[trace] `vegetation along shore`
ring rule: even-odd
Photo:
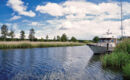
[[[55,36],[53,37],[55,38],[49,38],[49,34],[48,36],[47,34],[45,38],[41,37],[40,39],[35,36],[35,31],[32,27],[29,31],[28,38],[26,34],[25,36],[25,31],[23,30],[21,30],[19,34],[20,34],[19,38],[17,37],[16,39],[14,30],[8,30],[8,26],[6,25],[2,25],[1,29],[0,44],[0,49],[4,49],[17,48],[29,48],[44,47],[54,47],[69,46],[77,46],[84,45],[83,41],[81,44],[80,42],[82,41],[77,40],[73,35],[70,39],[64,32],[60,37],[59,35]]]
[[[125,39],[127,40],[124,40],[116,46],[115,50],[110,54],[107,54],[101,57],[101,60],[103,67],[108,68],[109,67],[118,69],[122,71],[125,78],[129,80],[130,80],[130,39]]]
[[[13,41],[11,42],[0,42],[0,49],[6,49],[19,48],[36,48],[49,47],[58,47],[71,46],[78,46],[85,45],[83,43],[75,42],[37,42],[23,41]]]

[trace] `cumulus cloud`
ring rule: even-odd
[[[28,11],[27,10],[27,6],[25,6],[23,1],[21,0],[8,0],[7,5],[8,6],[12,8],[13,10],[17,12],[21,15],[32,17],[34,17],[36,15],[32,10]]]
[[[123,15],[130,15],[130,8],[129,10],[130,6],[130,3],[126,2],[125,2],[121,5],[123,5]]]
[[[45,6],[38,5],[36,8],[36,11],[38,11],[42,13],[47,13],[53,16],[63,16],[63,14],[64,14],[62,9],[63,9],[61,6],[55,3],[49,3]]]
[[[37,26],[38,24],[38,22],[30,22],[32,23],[28,25]]]
[[[116,35],[116,37],[120,36],[120,6],[118,2],[101,3],[97,4],[89,2],[81,1],[66,1],[66,2],[58,4],[56,3],[48,3],[45,5],[39,5],[36,7],[36,11],[38,11],[42,13],[46,13],[52,16],[61,17],[65,17],[63,18],[56,18],[52,20],[50,20],[46,21],[50,24],[46,25],[47,27],[48,28],[44,28],[44,32],[46,32],[46,33],[42,33],[42,30],[38,32],[41,32],[41,34],[48,34],[53,37],[55,35],[59,35],[63,33],[66,33],[70,36],[68,37],[75,36],[80,39],[91,39],[95,36],[97,35],[100,36],[106,33],[106,32],[109,28],[110,30],[113,34],[114,35]],[[129,33],[130,27],[129,28],[130,23],[130,19],[126,19],[123,21],[123,25],[125,29],[125,35],[130,35],[130,31]],[[127,4],[122,7],[126,9],[123,9],[125,14],[128,15],[130,10],[128,7],[130,3],[126,2],[122,3],[125,4]]]
[[[10,21],[16,20],[21,18],[21,16],[12,16],[14,17],[10,18]]]
[[[47,13],[53,16],[68,16],[66,17],[71,16],[72,18],[74,14],[75,16],[76,17],[82,18],[85,17],[89,14],[89,15],[93,15],[100,16],[104,18],[119,18],[120,16],[119,17],[120,13],[120,8],[118,4],[119,3],[105,3],[97,4],[89,2],[77,1],[79,2],[75,1],[67,1],[61,4],[51,3],[47,3],[44,7],[43,5],[39,5],[36,7],[36,11],[38,11],[42,13]]]
[[[40,22],[35,22],[31,21],[33,22],[28,22],[28,25],[31,26],[40,27],[46,25]]]

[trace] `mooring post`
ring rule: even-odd
[[[107,43],[107,51],[109,54],[109,43]]]

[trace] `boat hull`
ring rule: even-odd
[[[108,51],[107,47],[94,45],[88,45],[93,52],[95,54],[99,54],[106,53]]]

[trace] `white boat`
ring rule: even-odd
[[[112,52],[114,50],[114,46],[115,48],[117,43],[117,38],[113,37],[115,36],[110,35],[109,31],[108,29],[107,35],[103,36],[100,38],[99,37],[99,42],[97,43],[88,44],[89,48],[90,47],[94,54],[99,54],[108,52]]]

